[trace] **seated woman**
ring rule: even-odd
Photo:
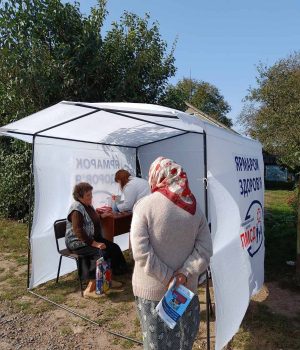
[[[117,203],[117,207],[120,212],[128,211],[132,210],[134,205],[138,200],[147,195],[150,194],[150,189],[149,185],[147,181],[141,178],[131,176],[131,174],[126,170],[122,169],[117,171],[115,175],[115,180],[120,186],[121,191],[124,196],[124,202]]]
[[[113,274],[119,274],[127,272],[126,262],[119,246],[116,244],[103,238],[102,235],[100,221],[99,217],[92,205],[92,191],[93,187],[88,183],[83,182],[74,186],[73,195],[75,201],[71,206],[68,213],[67,220],[66,235],[65,239],[67,248],[77,254],[82,256],[79,261],[81,269],[81,280],[90,280],[84,292],[84,297],[97,297],[96,290],[95,276],[96,270],[96,262],[102,254],[106,259],[111,259],[111,266]],[[120,287],[121,283],[113,281],[112,287]]]

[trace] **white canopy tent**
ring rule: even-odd
[[[35,188],[34,215],[30,237],[32,257],[30,287],[34,287],[56,277],[57,267],[59,257],[56,250],[53,228],[54,221],[65,217],[72,199],[71,195],[74,184],[81,181],[89,181],[94,187],[94,206],[98,207],[110,193],[118,191],[114,181],[114,173],[120,168],[126,168],[135,175],[138,159],[143,178],[147,178],[149,166],[157,156],[165,156],[173,159],[184,167],[188,175],[191,189],[196,196],[197,202],[206,214],[211,225],[214,253],[211,262],[211,267],[216,307],[216,349],[221,349],[237,331],[247,309],[251,295],[259,290],[263,282],[264,245],[262,216],[263,200],[263,164],[261,147],[259,143],[203,121],[179,111],[155,105],[120,103],[87,103],[61,102],[51,107],[0,128],[0,134],[17,138],[33,144],[33,163]],[[75,266],[70,259],[64,259],[61,274],[74,270]],[[128,248],[128,240],[126,235],[118,237],[117,243],[124,249]]]

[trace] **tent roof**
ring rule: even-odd
[[[185,113],[165,107],[147,104],[125,103],[83,103],[63,101],[55,105],[17,121],[0,128],[0,134],[15,137],[31,143],[35,135],[48,138],[79,141],[131,147],[136,147],[161,140],[190,132],[199,133],[203,133],[204,123]]]

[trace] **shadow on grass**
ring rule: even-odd
[[[282,349],[287,350],[296,350],[300,349],[300,335],[298,322],[294,322],[289,318],[275,313],[267,306],[262,303],[251,301],[248,311],[242,324],[239,331],[231,342],[228,349],[259,350],[263,349],[268,350]]]

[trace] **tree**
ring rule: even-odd
[[[167,81],[175,72],[174,59],[174,45],[167,54],[167,43],[161,39],[157,22],[150,25],[148,14],[144,18],[125,12],[118,23],[113,23],[112,29],[108,31],[105,37],[101,37],[101,30],[107,14],[106,7],[106,0],[98,0],[97,6],[91,9],[90,15],[86,16],[80,13],[79,4],[64,4],[59,0],[6,0],[0,2],[0,125],[4,125],[45,108],[62,100],[94,102],[105,101],[121,101],[155,103],[166,87]],[[28,211],[23,198],[28,198],[29,178],[30,150],[18,141],[5,138],[0,138],[0,215],[19,219],[24,217]],[[6,193],[14,193],[9,199]],[[12,180],[13,176],[19,181]]]
[[[300,168],[300,102],[299,98],[300,94],[300,52],[291,55],[285,59],[281,59],[271,67],[264,66],[261,64],[258,68],[257,87],[249,90],[249,94],[246,98],[247,103],[240,117],[240,122],[245,127],[248,134],[253,137],[258,139],[263,145],[265,150],[278,156],[281,163],[291,169],[296,173],[298,172],[298,194],[300,186],[300,178],[299,174]],[[298,195],[298,216],[297,269],[300,276],[300,198]]]
[[[198,109],[229,127],[233,126],[230,118],[226,117],[226,115],[231,109],[231,108],[219,91],[217,87],[207,82],[184,78],[174,86],[170,85],[165,93],[162,97],[160,103],[170,107],[184,111],[186,108],[185,101],[189,102]]]
[[[171,52],[167,55],[165,54],[167,46],[165,42],[160,37],[158,24],[154,23],[149,29],[149,14],[143,19],[134,14],[125,12],[119,23],[113,23],[113,27],[107,34],[103,42],[103,61],[105,62],[102,74],[104,81],[104,99],[108,101],[120,101],[152,103],[157,103],[160,95],[164,92],[168,79],[175,74],[174,60],[174,44]]]

